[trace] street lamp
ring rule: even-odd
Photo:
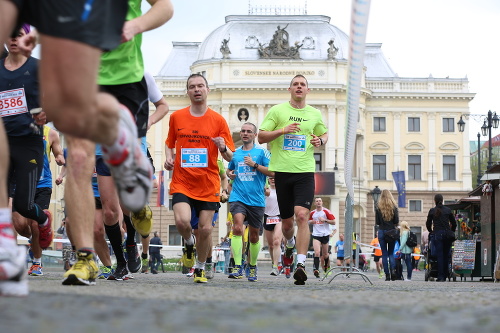
[[[477,133],[478,143],[478,152],[477,150],[478,156],[478,160],[477,177],[477,186],[480,186],[481,184],[481,145],[480,138],[481,136],[479,132]]]
[[[490,169],[492,166],[492,143],[491,136],[492,128],[497,129],[499,125],[500,119],[495,112],[489,110],[487,116],[484,120],[483,126],[481,128],[482,135],[484,136],[488,135],[489,138],[488,143],[488,162],[487,169]],[[463,132],[465,128],[465,123],[460,115],[460,119],[457,123],[459,131]],[[475,114],[470,114],[467,116],[482,116]],[[478,148],[478,154],[480,154],[480,145]],[[479,132],[478,134],[478,142],[479,140]],[[478,171],[478,178],[480,173]]]
[[[381,195],[381,191],[378,186],[374,186],[376,187],[371,191],[371,193],[374,203],[374,205],[377,206]]]

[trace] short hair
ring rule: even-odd
[[[254,130],[254,133],[257,133],[257,126],[254,124],[250,122],[246,122],[242,125],[249,125],[253,126]]]
[[[189,85],[188,84],[189,80],[195,77],[202,77],[204,79],[207,89],[208,87],[208,82],[207,80],[202,74],[198,73],[195,73],[191,74],[188,78],[186,82],[186,89],[189,89]]]
[[[305,76],[301,74],[296,74],[298,75],[295,75],[292,79],[290,83],[290,87],[291,87],[294,80],[299,77],[303,78],[306,82],[307,87],[308,86],[308,82],[306,77]]]

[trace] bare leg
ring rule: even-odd
[[[97,75],[101,54],[101,50],[75,41],[53,37],[41,34],[42,51],[40,65],[40,83],[42,94],[42,104],[49,118],[61,132],[92,141],[110,145],[116,140],[118,125],[118,115],[119,105],[115,98],[108,94],[98,93],[97,80]]]
[[[189,204],[182,202],[180,202],[175,204],[173,208],[174,212],[174,216],[177,229],[183,238],[186,240],[190,239],[192,231],[191,224],[190,225],[191,217],[191,208]],[[199,253],[199,247],[197,244],[197,250]]]
[[[197,249],[198,261],[204,263],[208,255],[208,251],[212,251],[209,247],[211,244],[210,240],[212,232],[213,227],[212,226],[212,221],[215,211],[209,210],[202,210],[199,214],[199,226],[198,228],[199,238],[197,241]]]
[[[72,226],[67,230],[71,240],[76,249],[87,248],[93,248],[93,230],[95,214],[95,205],[93,193],[90,182],[95,164],[95,144],[87,140],[78,139],[70,136],[66,136],[68,147],[67,172],[67,180],[65,188],[65,197],[66,207],[69,218],[66,224]]]
[[[94,244],[95,250],[101,262],[105,266],[111,266],[111,260],[108,245],[105,239],[105,234],[103,222],[103,216],[102,209],[95,209],[94,230]]]
[[[310,233],[308,224],[308,220],[309,210],[306,208],[298,206],[295,206],[295,212],[297,227],[298,227],[296,240],[296,244],[297,254],[301,254],[306,255],[309,244],[310,237]]]

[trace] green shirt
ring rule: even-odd
[[[302,109],[295,109],[287,102],[272,107],[266,115],[260,127],[260,130],[267,131],[273,131],[284,127],[293,123],[300,123],[300,132],[286,135],[281,135],[271,142],[271,158],[268,170],[273,171],[293,173],[315,172],[314,146],[309,142],[312,138],[312,134],[319,136],[325,134],[327,130],[319,110],[308,105]]]
[[[141,50],[142,40],[142,34],[138,34],[131,40],[122,44],[117,48],[111,51],[101,54],[101,62],[99,70],[98,85],[115,85],[133,83],[141,81],[144,75],[144,69],[143,58]],[[141,0],[128,0],[129,8],[127,13],[126,22],[142,15],[141,8]]]

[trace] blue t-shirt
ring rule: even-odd
[[[270,154],[268,150],[257,144],[250,150],[242,150],[243,146],[236,149],[228,166],[228,170],[235,170],[236,177],[233,182],[229,202],[233,202],[238,201],[250,206],[265,207],[265,198],[264,189],[267,176],[244,163],[244,157],[250,155],[253,161],[258,164],[267,167],[269,166]]]
[[[344,242],[339,240],[339,241],[336,242],[335,247],[337,247],[337,257],[344,257]]]
[[[43,165],[42,172],[37,184],[37,188],[52,188],[52,173],[50,167],[49,157],[50,149],[51,148],[47,147],[49,144],[49,137],[50,129],[46,131],[44,126],[44,131],[43,140],[44,148]]]

